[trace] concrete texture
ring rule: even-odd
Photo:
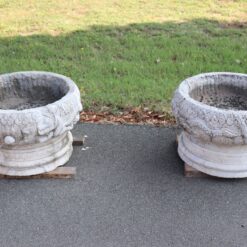
[[[29,246],[62,247],[108,247],[112,246],[151,247],[162,246],[186,247],[215,246],[234,247],[247,246],[247,179],[229,180],[210,178],[184,178],[183,173],[182,161],[177,156],[175,140],[176,130],[172,128],[165,128],[84,124],[76,126],[74,133],[82,135],[88,135],[86,146],[92,147],[83,152],[80,147],[75,147],[74,152],[67,166],[76,166],[78,170],[76,179],[66,180],[0,180],[0,247],[25,247]]]
[[[57,167],[63,165],[69,160],[72,149],[72,138],[70,131],[79,120],[80,116],[79,114],[82,109],[81,99],[79,90],[75,83],[69,78],[59,74],[49,72],[35,71],[24,71],[0,75],[0,174],[12,176],[24,176],[40,174],[46,172],[52,171]]]
[[[182,133],[178,139],[178,152],[182,160],[196,169],[213,176],[229,178],[234,178],[247,177],[247,107],[247,78],[247,74],[224,72],[212,72],[201,74],[188,78],[181,82],[174,94],[172,105],[173,113],[179,126],[183,129]]]

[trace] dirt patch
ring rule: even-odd
[[[240,29],[245,28],[247,27],[247,22],[228,22],[224,23],[220,23],[220,27],[223,28],[230,28],[228,29],[232,28],[236,28]]]

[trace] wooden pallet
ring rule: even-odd
[[[64,179],[73,178],[76,174],[76,167],[57,167],[55,170],[45,173],[35,175],[27,176],[11,176],[0,174],[0,179]]]
[[[27,176],[12,176],[0,174],[0,179],[64,179],[73,178],[76,174],[76,167],[72,167],[60,166],[62,167],[57,167],[55,170],[45,173],[35,175]],[[84,138],[80,138],[75,136],[73,138],[73,146],[83,146],[84,142]]]
[[[196,169],[185,163],[184,164],[184,175],[185,177],[194,178],[203,177],[207,177],[210,176]]]
[[[75,146],[83,146],[84,144],[85,139],[84,138],[80,138],[76,136],[73,137],[73,141],[72,145]]]

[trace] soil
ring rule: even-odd
[[[245,88],[229,85],[222,84],[218,85],[205,85],[201,87],[195,88],[195,89],[191,91],[190,96],[196,100],[205,104],[219,108],[223,109],[232,110],[247,110],[247,89]]]

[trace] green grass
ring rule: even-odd
[[[80,88],[85,108],[98,109],[102,106],[109,106],[113,109],[136,106],[147,106],[162,111],[169,110],[169,104],[174,90],[182,79],[195,74],[212,71],[222,71],[247,72],[247,1],[214,0],[196,1],[133,0],[115,1],[111,0],[93,1],[68,1],[64,0],[50,1],[46,0],[40,1],[29,0],[17,1],[0,1],[0,73],[24,70],[45,70],[60,73],[71,77]]]

